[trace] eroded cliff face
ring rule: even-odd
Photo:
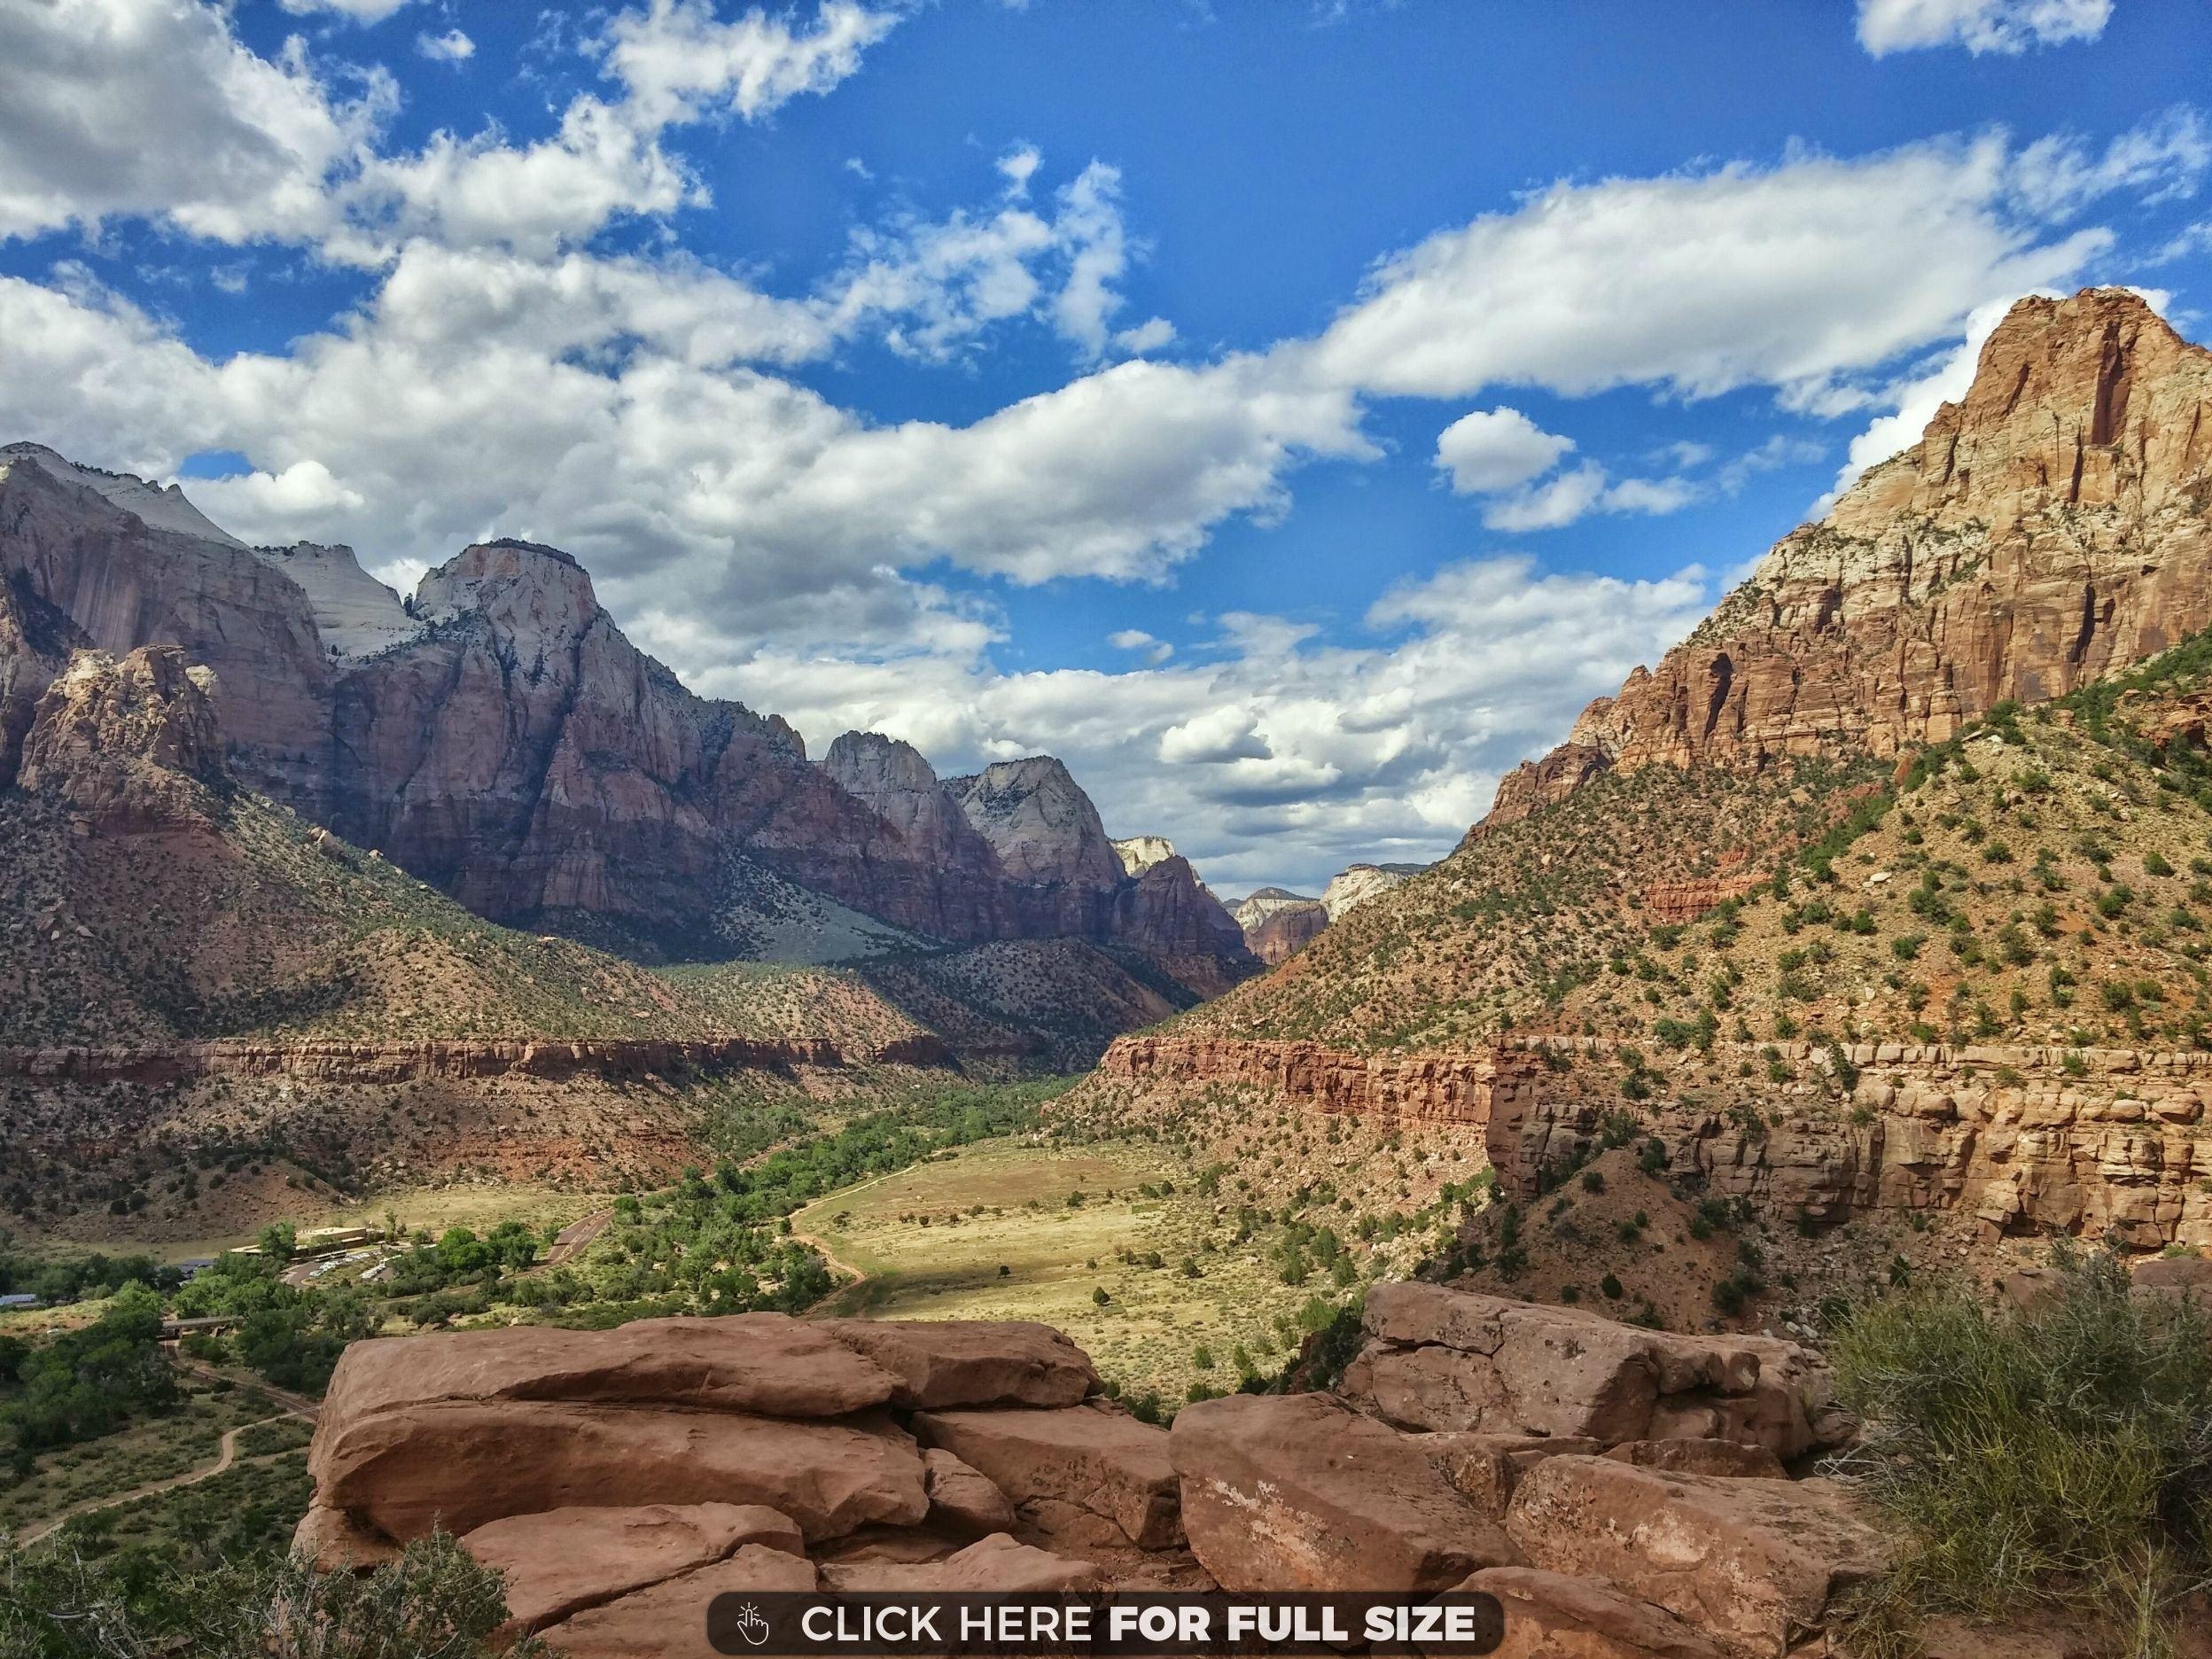
[[[1915,446],[1865,473],[1821,522],[1793,531],[1684,645],[1585,711],[1562,747],[1507,776],[1487,824],[1513,821],[1562,798],[1608,767],[1710,762],[1753,767],[1777,757],[1868,749],[1878,755],[1948,736],[2000,700],[2043,701],[2164,649],[2212,623],[2212,530],[2205,513],[2212,480],[2212,353],[2185,341],[2136,294],[2110,289],[2019,302],[1986,342],[1967,397],[1942,407]]]
[[[1642,1108],[1639,1144],[1655,1138],[1669,1154],[1669,1169],[1715,1196],[1747,1198],[1772,1216],[1828,1222],[1874,1211],[1964,1211],[1993,1235],[2070,1233],[2138,1250],[2212,1245],[2212,1149],[2201,1134],[2212,1094],[2212,1054],[1870,1041],[1831,1049],[1803,1042],[1715,1047],[1717,1077],[1772,1053],[1804,1080],[1786,1089],[1767,1089],[1749,1111],[1717,1084]],[[1314,1043],[1138,1034],[1116,1041],[1099,1069],[1106,1085],[1163,1094],[1211,1086],[1249,1089],[1312,1110],[1398,1122],[1453,1124],[1480,1136],[1504,1195],[1525,1203],[1590,1154],[1623,1102],[1583,1059],[1556,1071],[1547,1055],[1610,1055],[1604,1045],[1562,1036],[1437,1054],[1369,1055]],[[1833,1076],[1839,1056],[1850,1076]]]
[[[317,802],[325,778],[331,680],[307,596],[297,585],[199,517],[175,492],[73,465],[39,445],[15,444],[0,450],[0,578],[64,614],[90,644],[119,656],[144,644],[173,644],[219,673],[220,718],[234,745],[240,779],[249,786],[294,802]]]
[[[26,791],[51,798],[80,819],[88,836],[111,836],[188,825],[199,819],[211,791],[227,789],[230,782],[214,704],[215,678],[206,668],[187,666],[183,651],[175,646],[140,647],[120,660],[102,651],[80,651],[43,691],[22,744],[18,782]]]
[[[494,921],[570,931],[629,948],[720,954],[779,933],[783,907],[760,895],[759,867],[925,941],[1075,937],[1145,955],[1193,990],[1219,988],[1254,966],[1225,915],[1178,860],[1166,875],[1125,873],[1092,804],[1058,761],[1040,756],[946,786],[911,747],[873,734],[848,734],[817,767],[790,725],[734,703],[697,698],[616,627],[577,561],[556,549],[507,539],[474,545],[428,575],[405,606],[341,548],[248,549],[203,518],[176,490],[76,466],[35,445],[0,453],[0,778],[12,775],[31,707],[73,648],[171,644],[218,672],[215,700],[238,782],[388,857]]]

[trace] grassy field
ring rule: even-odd
[[[1227,1391],[1238,1382],[1238,1356],[1263,1372],[1276,1369],[1295,1337],[1295,1318],[1315,1294],[1341,1299],[1346,1293],[1319,1273],[1304,1286],[1288,1286],[1258,1237],[1238,1243],[1235,1205],[1198,1192],[1196,1172],[1157,1145],[1114,1142],[1061,1148],[1003,1140],[979,1142],[914,1167],[830,1195],[796,1215],[793,1229],[820,1242],[838,1267],[862,1277],[825,1305],[825,1311],[885,1318],[1039,1320],[1066,1330],[1127,1393],[1151,1391],[1179,1404],[1195,1382]]]

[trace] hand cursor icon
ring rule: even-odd
[[[733,1625],[736,1633],[752,1646],[759,1647],[767,1641],[770,1628],[767,1620],[761,1616],[754,1604],[745,1603],[740,1608]]]

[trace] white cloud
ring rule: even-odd
[[[1611,479],[1603,466],[1588,462],[1544,483],[1526,487],[1495,500],[1484,507],[1484,522],[1488,527],[1513,534],[1562,527],[1593,513],[1663,515],[1676,511],[1699,498],[1700,487],[1685,478]]]
[[[1445,429],[1437,441],[1435,464],[1449,473],[1453,489],[1462,494],[1491,494],[1513,488],[1545,473],[1576,446],[1571,439],[1545,432],[1520,410],[1503,407],[1493,410],[1470,412]]]
[[[234,37],[224,12],[183,0],[43,0],[0,7],[0,238],[77,225],[90,229],[116,214],[166,218],[191,235],[227,243],[315,236],[331,219],[327,191],[371,136],[396,96],[387,75],[370,74],[353,97],[335,97],[296,39],[273,59],[254,54]]]
[[[857,71],[863,51],[882,40],[900,20],[898,10],[866,7],[848,0],[823,0],[809,28],[797,29],[789,17],[771,16],[756,6],[727,24],[718,19],[707,0],[651,0],[647,11],[624,11],[607,27],[607,68],[626,85],[639,117],[647,124],[664,125],[720,110],[756,121],[796,97],[826,93]]]
[[[413,237],[549,253],[583,240],[621,215],[663,215],[707,199],[682,163],[663,152],[661,136],[671,125],[728,115],[758,121],[793,97],[831,90],[897,22],[900,13],[827,0],[806,26],[755,10],[724,24],[702,0],[654,0],[649,10],[620,12],[586,48],[598,52],[623,96],[572,98],[550,136],[518,145],[495,125],[467,136],[441,129],[416,152],[380,147],[398,90],[385,70],[324,72],[295,38],[275,58],[260,58],[235,36],[228,7],[193,0],[43,0],[0,9],[0,238],[131,215],[166,221],[191,235],[228,242],[270,238],[315,246],[334,259],[371,265],[387,261]],[[394,0],[293,0],[290,9],[333,11],[372,22],[398,9]],[[417,39],[424,55],[459,62],[474,48],[458,28]]]
[[[281,8],[288,13],[305,16],[323,12],[337,13],[356,23],[373,24],[387,19],[409,4],[410,0],[280,0]]]
[[[1094,160],[1056,193],[1049,218],[1029,206],[1030,185],[1042,158],[1026,145],[1001,157],[997,168],[1008,180],[1001,199],[987,215],[958,209],[942,221],[906,214],[853,232],[846,269],[828,285],[829,304],[842,331],[872,317],[884,319],[886,341],[898,352],[925,360],[943,361],[974,345],[993,325],[1024,316],[1044,321],[1076,346],[1086,362],[1101,356],[1108,342],[1107,322],[1124,302],[1113,284],[1127,269],[1131,253],[1118,202],[1119,172]],[[1172,325],[1157,318],[1113,339],[1130,356],[1157,348],[1173,339]]]
[[[1155,664],[1164,663],[1174,655],[1174,646],[1141,629],[1129,628],[1116,631],[1109,635],[1109,643],[1119,650],[1142,654],[1146,660]]]
[[[1487,808],[1497,777],[1531,748],[1553,741],[1585,703],[1686,633],[1710,599],[1702,573],[1693,570],[1652,582],[1540,572],[1527,557],[1472,561],[1390,590],[1366,618],[1369,643],[1322,645],[1311,625],[1258,614],[1223,619],[1219,649],[1207,658],[1109,674],[1084,669],[1002,675],[978,660],[906,659],[886,665],[814,659],[779,650],[706,674],[716,689],[790,714],[817,746],[851,726],[887,730],[914,742],[947,771],[1044,748],[1062,755],[1102,804],[1111,833],[1164,832],[1216,884],[1315,886],[1354,860],[1437,858]]]
[[[2033,46],[2095,40],[2103,32],[2111,14],[2112,0],[1858,0],[1858,35],[1862,46],[1876,58],[1903,51],[1959,44],[1976,56],[1985,53],[2018,54]]]
[[[421,55],[432,60],[456,64],[464,62],[474,55],[475,48],[473,41],[457,27],[440,35],[417,34],[417,49]]]
[[[2053,239],[2017,194],[2013,155],[2001,135],[1920,144],[1854,160],[1795,152],[1771,168],[1739,164],[1657,178],[1554,184],[1515,208],[1435,236],[1377,267],[1364,298],[1336,320],[1319,345],[1324,371],[1375,393],[1456,398],[1502,385],[1534,385],[1572,395],[1640,384],[1696,398],[1756,384],[1811,389],[1952,332],[1976,303],[2064,279],[2110,245],[2109,233],[2091,229]]]

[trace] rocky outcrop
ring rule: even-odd
[[[1328,911],[1320,901],[1309,900],[1273,907],[1258,923],[1245,930],[1245,942],[1255,956],[1270,967],[1279,964],[1319,936],[1329,923]]]
[[[378,1043],[308,1039],[296,1042],[193,1041],[148,1048],[0,1048],[0,1076],[43,1084],[163,1086],[203,1078],[285,1078],[306,1083],[385,1085],[436,1079],[488,1079],[507,1076],[557,1080],[588,1074],[620,1079],[680,1074],[689,1070],[783,1071],[864,1063],[937,1066],[951,1064],[951,1053],[934,1037],[923,1033],[896,1038],[862,1049],[826,1039],[773,1038],[508,1040],[438,1039]]]
[[[1055,1331],[1028,1325],[798,1321],[780,1315],[644,1321],[604,1332],[513,1328],[357,1343],[340,1361],[309,1457],[315,1496],[297,1542],[330,1569],[360,1568],[439,1524],[505,1578],[512,1636],[534,1631],[572,1655],[684,1652],[707,1601],[722,1590],[927,1593],[1152,1588],[1429,1593],[1458,1587],[1496,1596],[1506,1611],[1504,1652],[1522,1659],[1751,1659],[1818,1636],[1839,1593],[1882,1568],[1884,1546],[1850,1499],[1825,1482],[1782,1479],[1764,1448],[1728,1438],[1730,1422],[1677,1410],[1682,1437],[1604,1445],[1604,1437],[1650,1426],[1652,1389],[1640,1413],[1622,1410],[1630,1373],[1645,1373],[1662,1401],[1697,1390],[1738,1399],[1788,1344],[1671,1337],[1578,1315],[1572,1342],[1549,1310],[1426,1286],[1382,1286],[1370,1295],[1370,1328],[1454,1342],[1470,1364],[1494,1332],[1496,1362],[1514,1373],[1512,1421],[1599,1428],[1602,1435],[1414,1429],[1375,1416],[1357,1394],[1243,1395],[1188,1406],[1164,1431],[1098,1398],[1090,1361]]]
[[[1601,1449],[1651,1441],[1710,1440],[1752,1446],[1787,1460],[1842,1438],[1849,1425],[1828,1407],[1829,1382],[1825,1367],[1808,1351],[1778,1337],[1693,1337],[1623,1325],[1595,1314],[1411,1281],[1377,1286],[1368,1296],[1363,1317],[1366,1343],[1344,1375],[1346,1397],[1377,1417],[1406,1429],[1580,1438]],[[1644,1461],[1665,1463],[1664,1453]]]
[[[42,694],[21,745],[17,781],[24,790],[57,800],[80,819],[91,835],[122,835],[180,827],[198,821],[212,795],[230,783],[214,705],[215,679],[206,667],[188,666],[181,649],[163,646],[139,648],[120,660],[97,650],[79,652]]]
[[[2132,1249],[2212,1245],[2212,1144],[2200,1135],[2212,1100],[2212,1054],[1867,1041],[1829,1048],[1795,1040],[1770,1045],[1716,1044],[1713,1054],[1764,1068],[1767,1051],[1803,1077],[1820,1076],[1840,1058],[1857,1075],[1847,1102],[1833,1104],[1824,1083],[1800,1081],[1780,1089],[1780,1108],[1753,1118],[1711,1102],[1658,1102],[1642,1109],[1647,1133],[1671,1150],[1676,1170],[1719,1196],[1747,1198],[1774,1217],[1826,1221],[1871,1210],[1966,1211],[1993,1233],[2068,1233],[2109,1239]],[[1102,1080],[1134,1090],[1168,1090],[1216,1084],[1254,1090],[1320,1111],[1479,1127],[1503,1194],[1524,1202],[1543,1189],[1546,1171],[1573,1167],[1593,1150],[1619,1095],[1547,1066],[1544,1051],[1612,1050],[1595,1040],[1554,1035],[1445,1053],[1372,1055],[1310,1042],[1140,1034],[1116,1040],[1099,1065]]]
[[[1111,845],[1122,865],[1125,875],[1132,876],[1140,876],[1155,865],[1178,855],[1172,843],[1164,837],[1147,835],[1114,840]]]
[[[1841,1059],[1856,1072],[1847,1105],[1834,1104],[1820,1085],[1801,1082],[1782,1091],[1781,1109],[1756,1120],[1710,1103],[1663,1102],[1651,1116],[1649,1132],[1672,1150],[1679,1172],[1696,1176],[1717,1196],[1747,1198],[1774,1216],[1831,1220],[1873,1210],[1959,1211],[1974,1217],[1992,1234],[2068,1233],[2108,1240],[2131,1249],[2212,1245],[2212,1147],[2200,1135],[2212,1093],[2212,1054],[1870,1041],[1842,1046],[1834,1053],[1800,1041],[1772,1045],[1784,1063],[1819,1076]],[[1596,1141],[1603,1113],[1616,1107],[1565,1087],[1529,1090],[1506,1100],[1485,1130],[1487,1152],[1508,1196],[1524,1198],[1538,1190],[1544,1169],[1579,1157]]]
[[[1499,1116],[1512,1116],[1541,1067],[1536,1057],[1505,1048],[1404,1057],[1367,1055],[1305,1041],[1244,1040],[1226,1037],[1181,1038],[1141,1034],[1116,1040],[1101,1063],[1100,1072],[1108,1080],[1140,1087],[1219,1084],[1260,1089],[1325,1111],[1483,1125]]]
[[[90,648],[90,639],[57,609],[41,598],[19,577],[0,582],[0,788],[15,782],[23,744],[44,690],[62,671],[74,650]]]
[[[1476,1568],[1516,1563],[1519,1553],[1496,1522],[1454,1486],[1438,1459],[1434,1437],[1404,1434],[1325,1394],[1282,1397],[1238,1396],[1192,1405],[1178,1414],[1171,1441],[1175,1467],[1182,1480],[1182,1519],[1196,1556],[1225,1588],[1246,1590],[1439,1590],[1455,1584]]]
[[[1888,1552],[1867,1512],[1829,1482],[1724,1478],[1655,1473],[1608,1459],[1569,1456],[1546,1460],[1521,1484],[1507,1518],[1506,1530],[1536,1567],[1604,1584],[1671,1613],[1728,1652],[1753,1659],[1784,1654],[1824,1627],[1840,1593],[1884,1570]]]
[[[1416,864],[1377,864],[1361,863],[1352,865],[1331,878],[1320,899],[1330,923],[1336,921],[1351,909],[1419,874],[1428,867]]]
[[[1248,950],[1241,929],[1198,880],[1189,863],[1180,857],[1170,857],[1148,868],[1134,879],[1120,882],[1113,892],[1106,938],[1112,945],[1160,964],[1177,980],[1202,996],[1219,995],[1256,970],[1258,963]]]
[[[362,570],[351,547],[300,541],[288,546],[255,548],[254,554],[266,565],[283,572],[308,596],[311,615],[325,650],[337,664],[363,660],[410,641],[424,631],[424,624],[409,614],[399,595]]]
[[[1916,445],[1863,474],[1822,520],[1788,535],[1686,643],[1586,710],[1561,749],[1503,782],[1489,824],[1521,818],[1609,768],[1710,762],[1754,767],[1773,758],[1861,749],[1885,755],[1910,744],[1945,738],[2001,699],[2045,700],[2161,650],[2212,623],[2212,532],[2203,505],[2212,466],[2212,353],[2185,342],[2136,293],[2099,288],[2065,300],[2022,299],[1985,342],[1969,392],[1940,409]]]

